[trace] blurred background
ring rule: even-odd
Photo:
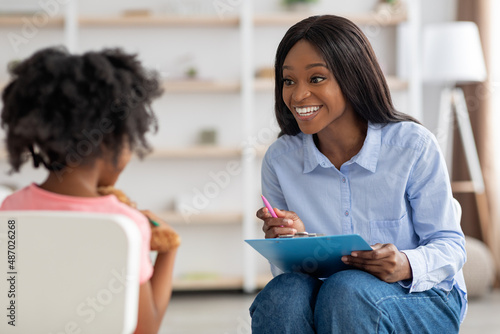
[[[171,314],[180,315],[202,301],[224,300],[243,314],[234,314],[213,329],[208,327],[203,317],[189,320],[205,328],[202,333],[248,332],[247,310],[255,293],[271,278],[267,262],[245,244],[242,239],[262,237],[261,224],[255,220],[255,212],[260,206],[260,163],[267,146],[275,140],[278,132],[273,109],[273,62],[277,45],[289,27],[305,17],[316,14],[332,14],[346,16],[359,25],[372,43],[389,85],[396,108],[417,118],[436,135],[441,144],[450,169],[454,195],[462,205],[462,227],[468,238],[469,259],[464,270],[470,294],[484,300],[499,282],[500,255],[499,236],[499,184],[500,152],[497,148],[500,98],[500,24],[492,18],[500,16],[500,4],[493,0],[392,0],[318,1],[268,0],[110,0],[106,1],[88,0],[0,0],[0,86],[4,87],[9,81],[8,65],[27,57],[40,48],[62,44],[75,53],[114,47],[135,53],[146,66],[159,72],[166,93],[153,105],[160,129],[149,137],[155,151],[143,160],[134,159],[116,184],[142,208],[157,212],[179,232],[183,239],[175,269],[174,298],[165,322],[165,333],[189,333],[168,326],[168,322],[176,323]],[[21,173],[10,175],[3,149],[0,153],[0,184],[10,189],[18,189],[30,183],[43,181],[45,173],[26,164]],[[468,26],[459,25],[457,21],[474,22]],[[220,309],[224,315],[231,311]]]

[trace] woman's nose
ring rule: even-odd
[[[311,95],[311,93],[308,86],[304,84],[297,84],[293,92],[292,97],[294,101],[299,102],[300,102],[307,98]]]

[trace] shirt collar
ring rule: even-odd
[[[347,164],[357,163],[360,166],[373,173],[375,173],[381,147],[381,130],[382,126],[379,124],[373,124],[369,122],[368,125],[367,135],[361,149]],[[333,167],[333,164],[319,151],[314,142],[313,135],[307,135],[303,134],[304,156],[304,166],[303,173],[309,173],[319,166],[326,168]]]

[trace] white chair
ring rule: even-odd
[[[0,333],[7,334],[13,333],[26,334],[51,334],[88,333],[97,334],[132,334],[136,327],[138,306],[140,237],[138,228],[134,222],[125,216],[76,212],[46,211],[0,211],[0,300],[1,310]]]
[[[459,223],[461,222],[462,210],[461,206],[457,199],[453,198],[452,200],[453,202],[455,214],[457,219],[458,219]]]

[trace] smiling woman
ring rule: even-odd
[[[282,273],[272,266],[275,277],[259,294],[250,308],[253,333],[291,333],[300,328],[300,333],[353,333],[398,332],[457,333],[466,309],[466,291],[461,269],[465,261],[464,237],[455,213],[447,168],[434,136],[413,118],[394,109],[386,81],[367,38],[355,24],[342,17],[326,15],[307,18],[290,28],[278,46],[275,67],[275,112],[281,131],[279,138],[267,151],[262,166],[262,193],[274,204],[277,217],[273,217],[266,207],[256,213],[263,222],[263,230],[267,239],[306,231],[330,235],[357,234],[373,244],[371,251],[354,251],[340,259],[354,270],[342,271],[320,279],[301,273]]]
[[[290,69],[291,64],[284,64],[295,54],[301,54],[300,50],[291,50],[301,47],[308,42],[310,50],[314,53],[314,59],[301,59],[305,62],[309,61],[312,63],[304,64],[309,69],[324,67],[323,74],[311,79],[318,83],[323,80],[323,76],[327,73],[338,81],[338,86],[347,102],[352,107],[353,111],[365,119],[377,123],[385,123],[393,121],[417,121],[410,116],[397,112],[394,108],[386,81],[372,48],[362,32],[357,26],[347,19],[340,19],[333,25],[329,24],[328,16],[313,16],[290,28],[283,38],[277,50],[275,68],[275,111],[278,122],[282,130],[280,135],[286,134],[294,135],[300,132],[298,124],[291,118],[290,109],[284,97],[286,86],[292,82],[287,79],[285,70]],[[336,39],[334,44],[331,39]]]

